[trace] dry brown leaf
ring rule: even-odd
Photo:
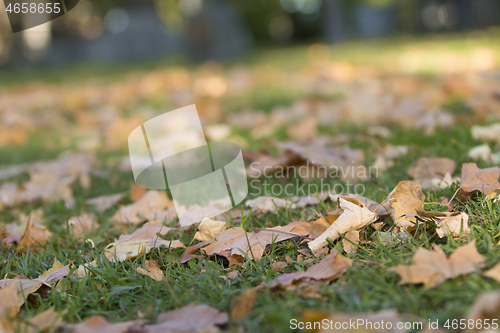
[[[269,196],[262,196],[255,199],[249,200],[244,204],[248,207],[254,208],[254,212],[255,211],[259,213],[264,213],[268,212],[275,213],[278,208],[288,208],[293,209],[297,206],[292,202],[288,200]]]
[[[289,127],[287,131],[289,136],[294,139],[302,140],[307,139],[314,139],[317,135],[317,131],[318,119],[312,116],[308,116],[310,117],[303,118],[300,122],[293,126]]]
[[[306,271],[284,274],[275,279],[267,285],[271,288],[275,288],[279,286],[288,287],[296,283],[308,280],[315,280],[328,281],[337,278],[344,273],[347,269],[352,264],[351,260],[341,256],[334,248],[332,252],[318,263],[308,268]]]
[[[38,252],[47,241],[48,241],[50,234],[46,228],[41,228],[29,222],[28,223],[24,232],[24,233],[20,239],[16,251],[18,253],[25,253],[28,247],[31,252]]]
[[[111,207],[116,204],[125,197],[125,193],[120,193],[116,194],[103,196],[100,196],[86,200],[86,204],[89,205],[93,205],[95,206],[97,211],[99,212],[103,212]]]
[[[73,236],[77,238],[81,238],[88,237],[92,230],[98,226],[96,222],[96,217],[92,214],[86,213],[79,216],[72,217],[68,220],[68,224],[73,227]]]
[[[14,323],[14,331],[18,332],[29,333],[35,333],[40,332],[41,329],[44,332],[54,331],[61,326],[63,323],[61,318],[62,314],[56,312],[54,308],[52,307],[28,319],[23,322],[18,322]]]
[[[351,241],[355,244],[359,244],[360,237],[359,236],[359,232],[357,231],[351,231],[344,235],[346,239],[342,239],[343,247],[343,248],[346,253],[356,253],[357,251],[357,246],[352,244]]]
[[[238,299],[236,303],[231,310],[231,320],[238,320],[242,319],[247,316],[248,313],[250,313],[255,302],[257,297],[257,289],[253,288],[249,288],[251,289],[246,289],[243,293]]]
[[[130,195],[130,199],[135,202],[139,200],[147,193],[147,189],[141,187],[132,182],[131,184]]]
[[[363,164],[364,158],[364,154],[362,150],[358,149],[352,149],[348,147],[327,147],[319,138],[316,142],[312,142],[306,145],[293,142],[277,142],[276,145],[278,148],[287,150],[301,157],[305,160],[317,166],[322,166],[328,168],[334,168],[328,173],[332,176],[338,176],[344,181],[351,181],[366,180],[369,176],[369,172]],[[347,172],[338,172],[342,170]]]
[[[376,325],[368,326],[370,325],[361,326],[357,329],[351,330],[347,329],[342,331],[349,332],[378,333],[388,332],[395,333],[409,332],[403,328],[398,328],[398,323],[404,323],[404,320],[396,310],[382,310],[377,312],[359,313],[335,312],[323,318],[330,323],[328,328],[322,327],[317,333],[335,332],[339,332],[338,327],[344,323],[357,322],[363,320],[364,323],[368,322],[375,323],[384,323],[384,328],[381,330],[380,325],[378,330]],[[388,327],[390,322],[392,329],[384,329]]]
[[[184,263],[194,258],[201,257],[200,255],[195,255],[193,254],[194,252],[202,247],[212,243],[214,241],[204,241],[197,244],[187,247],[186,249],[179,259],[181,263]]]
[[[390,214],[394,222],[398,227],[405,228],[412,226],[416,219],[413,217],[407,217],[406,214],[416,214],[418,210],[423,211],[423,207],[425,196],[420,185],[409,181],[401,181],[391,193],[389,194],[388,199],[383,205]]]
[[[214,255],[216,254],[228,257],[235,255],[242,257],[248,256],[251,259],[255,259],[257,260],[261,258],[267,245],[302,235],[299,233],[304,231],[302,230],[296,230],[294,226],[287,225],[282,227],[280,226],[263,230],[257,233],[255,232],[248,233],[242,228],[238,227],[228,229],[217,236],[216,240],[217,241],[202,249],[209,255]]]
[[[138,267],[137,266],[136,271],[141,274],[146,275],[157,281],[162,281],[164,277],[164,273],[161,270],[156,260],[147,260],[145,261],[146,269],[141,268],[143,267]]]
[[[246,168],[247,177],[258,178],[263,175],[267,176],[271,176],[280,171],[285,170],[287,167],[295,165],[298,163],[303,162],[301,158],[295,154],[288,152],[286,152],[277,157],[270,155],[265,155],[260,153],[256,153],[252,154],[248,152],[243,153],[245,160],[249,160],[252,162],[249,167]]]
[[[328,229],[333,221],[337,218],[332,215],[328,215],[324,217],[323,216],[314,221],[310,222],[302,221],[296,221],[287,225],[290,226],[294,226],[294,231],[303,235],[308,235],[312,238],[316,238],[321,235],[324,231]]]
[[[478,191],[484,192],[485,195],[487,195],[492,191],[496,189],[500,188],[500,184],[498,181],[500,174],[500,167],[494,167],[483,169],[479,169],[475,163],[464,163],[462,167],[461,182],[461,194],[464,196],[470,196],[473,192]]]
[[[276,261],[271,264],[271,268],[276,271],[281,269],[287,266],[289,264],[285,261]]]
[[[24,304],[24,299],[18,288],[17,283],[12,283],[4,287],[1,285],[3,289],[0,289],[0,332],[9,332],[11,328],[11,324],[8,319],[15,316],[19,311],[20,307]]]
[[[500,263],[497,263],[495,266],[485,272],[484,273],[483,275],[493,279],[499,282],[500,282]]]
[[[354,194],[344,194],[340,195],[331,193],[329,196],[332,202],[337,202],[340,197],[351,202],[364,205],[367,208],[375,213],[380,216],[384,216],[389,215],[389,213],[384,206],[377,202],[365,197]],[[358,201],[350,200],[353,199]]]
[[[338,198],[339,206],[343,211],[338,219],[322,234],[314,240],[307,244],[313,253],[316,252],[328,244],[327,239],[335,240],[340,237],[340,234],[344,234],[361,229],[378,219],[378,215],[377,215],[362,205],[356,204],[342,198]]]
[[[500,291],[496,290],[490,291],[485,291],[478,295],[475,300],[470,309],[467,315],[467,319],[472,320],[476,323],[482,323],[481,327],[478,325],[474,325],[474,329],[469,329],[469,331],[476,332],[480,331],[485,332],[483,328],[486,321],[498,320],[500,317]],[[490,332],[498,332],[498,330],[491,330]]]
[[[312,194],[304,196],[293,196],[289,198],[288,199],[294,202],[297,208],[298,207],[304,207],[308,205],[318,205],[319,203],[324,201],[329,198],[330,193],[328,191],[324,191],[314,194]]]
[[[98,315],[93,315],[84,321],[78,324],[68,324],[64,327],[71,329],[75,333],[93,333],[97,332],[116,333],[127,333],[132,326],[141,325],[143,322],[139,320],[115,323],[111,323],[102,317]]]
[[[456,162],[452,159],[441,157],[422,157],[410,165],[407,171],[408,175],[415,179],[415,180],[421,184],[423,188],[433,188],[435,182],[439,182],[447,176],[452,174],[455,170],[456,166]]]
[[[204,331],[210,332],[216,325],[222,325],[228,322],[229,318],[227,314],[207,305],[199,305],[192,303],[179,309],[178,309],[162,313],[158,316],[156,324],[149,325],[145,325],[144,328],[148,333],[160,333],[171,332],[194,333]]]
[[[204,218],[201,222],[198,227],[198,232],[195,233],[194,239],[202,241],[215,240],[216,236],[222,232],[226,229],[226,223],[222,221],[215,221],[208,218]]]
[[[399,265],[389,269],[400,275],[402,279],[399,284],[414,283],[414,284],[423,283],[427,289],[435,287],[447,280],[463,275],[475,272],[485,264],[485,260],[483,256],[478,253],[475,246],[475,241],[456,249],[448,258],[441,248],[435,245],[432,251],[423,248],[419,248],[413,257],[414,264],[410,265]]]
[[[24,297],[28,297],[32,293],[37,292],[43,285],[49,288],[56,284],[60,279],[68,275],[70,270],[69,265],[64,266],[55,258],[52,268],[48,270],[41,275],[37,278],[33,279],[6,279],[0,280],[0,288],[6,288],[12,284]],[[21,302],[21,306],[24,302],[24,298]]]
[[[112,219],[118,223],[130,223],[135,225],[145,220],[148,213],[160,211],[173,207],[173,202],[169,199],[164,191],[156,191],[150,190],[139,200],[132,204],[120,207],[118,211],[113,215]]]
[[[130,235],[121,235],[118,240],[105,250],[105,255],[112,263],[115,259],[115,254],[119,261],[127,260],[135,257],[141,253],[147,253],[151,248],[163,245],[169,248],[185,247],[179,240],[169,241],[164,240],[158,237],[156,233],[165,234],[172,229],[165,226],[159,221],[153,221],[145,224]]]

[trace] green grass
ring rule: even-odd
[[[108,222],[117,207],[100,214],[85,204],[85,199],[105,194],[113,194],[130,189],[131,174],[108,166],[107,160],[120,153],[99,153],[103,170],[117,179],[92,177],[92,186],[89,190],[73,185],[76,206],[68,210],[62,202],[36,202],[2,210],[0,216],[3,223],[17,219],[19,209],[26,214],[35,209],[42,208],[53,237],[44,249],[37,253],[15,254],[11,248],[0,248],[0,277],[10,272],[30,278],[35,278],[51,267],[55,258],[67,265],[71,259],[77,265],[96,259],[100,267],[92,269],[92,275],[81,280],[68,277],[46,295],[32,294],[33,302],[26,302],[19,316],[28,318],[53,306],[59,311],[65,311],[64,321],[78,322],[98,313],[113,322],[142,318],[153,322],[159,313],[195,302],[205,303],[228,313],[243,290],[268,282],[285,272],[293,272],[305,269],[310,266],[298,258],[298,251],[307,246],[294,239],[271,245],[269,253],[260,260],[230,269],[222,258],[203,256],[180,265],[181,249],[158,248],[123,263],[111,263],[102,256],[104,248],[123,232]],[[361,235],[371,243],[359,246],[358,253],[345,255],[354,259],[354,265],[337,281],[322,284],[319,290],[320,298],[310,298],[293,291],[284,290],[277,292],[266,289],[259,291],[253,310],[247,317],[224,326],[228,331],[265,332],[288,332],[291,318],[299,319],[305,309],[360,312],[394,309],[426,319],[437,320],[443,324],[446,320],[464,317],[475,297],[481,292],[500,288],[500,284],[477,273],[452,279],[433,289],[425,290],[422,285],[398,285],[399,277],[387,269],[408,261],[419,247],[431,248],[437,243],[449,254],[462,245],[462,241],[437,238],[434,227],[423,227],[404,244],[383,244],[377,236],[378,232],[368,226]],[[378,144],[409,145],[410,154],[396,159],[392,167],[373,182],[367,182],[364,196],[381,202],[400,181],[408,179],[406,172],[409,165],[421,156],[440,156],[453,158],[459,167],[454,174],[459,174],[461,163],[468,161],[467,150],[481,143],[472,139],[468,125],[465,121],[449,130],[438,129],[433,135],[424,135],[422,131],[392,127],[393,135],[387,139],[378,139]],[[500,232],[498,214],[500,204],[480,197],[458,205],[456,209],[481,218],[471,217],[469,223],[472,230],[467,241],[475,240],[478,251],[485,256],[488,269],[500,260],[496,235]],[[285,88],[268,89],[261,87],[246,95],[229,97],[221,102],[229,111],[238,110],[249,101],[254,108],[270,111],[275,105],[288,105],[298,98],[310,96],[307,92]],[[31,162],[36,160],[54,158],[64,147],[47,150],[44,145],[45,136],[37,133],[22,147],[0,147],[0,163],[5,164]],[[284,225],[299,219],[313,220],[314,211],[325,211],[332,203],[324,203],[304,209],[284,209],[275,214],[253,215],[243,221],[242,226],[248,231],[264,227],[270,222],[275,225]],[[87,211],[95,213],[101,226],[88,236],[97,247],[72,239],[66,219]],[[287,53],[290,57],[280,70],[301,62],[307,52],[304,47],[283,50],[263,51],[244,61],[251,66],[272,66]],[[356,43],[332,47],[334,55],[341,59],[351,59],[355,62],[368,61],[365,53],[373,47],[372,42],[365,45]],[[136,268],[153,259],[158,261],[172,288],[136,272]],[[372,142],[357,135],[348,145],[365,150],[369,164],[375,157]],[[442,43],[442,39],[413,41],[397,40],[391,42],[394,47],[386,55],[419,43],[425,46]],[[270,141],[286,139],[286,132],[278,130],[272,138],[252,141],[250,149],[268,149]],[[344,125],[334,129],[322,128],[325,133],[362,134],[367,127]],[[455,186],[438,191],[426,191],[427,201],[438,201],[441,196],[452,197]],[[165,238],[180,239],[185,244],[191,243],[194,234],[193,230],[171,232]],[[91,75],[108,75],[105,80],[112,82],[123,75],[113,67],[107,73],[100,68]],[[452,111],[467,118],[470,113],[464,106],[463,101],[450,101]],[[280,271],[273,271],[271,264],[288,256],[294,259],[292,263]],[[24,84],[26,80],[39,80],[47,71],[41,70],[36,74],[21,75],[15,84]],[[54,83],[67,82],[63,70],[56,70]],[[235,269],[239,277],[226,282],[222,277]],[[462,44],[450,38],[444,46],[453,49]],[[465,48],[480,46],[483,41],[469,41]],[[394,225],[388,219],[382,229],[391,231]],[[341,241],[329,245],[342,252]],[[146,71],[157,64],[137,66]],[[237,133],[248,138],[251,134],[240,129]],[[271,184],[282,181],[277,179],[266,179]],[[479,167],[489,166],[484,162],[478,162]],[[329,184],[338,183],[338,179],[331,179]],[[131,203],[127,197],[120,204]],[[386,45],[389,41],[379,41],[379,45]],[[74,72],[68,80],[74,79]]]

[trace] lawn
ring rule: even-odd
[[[0,127],[0,195],[3,207],[0,211],[0,271],[2,278],[36,278],[52,267],[55,259],[72,270],[55,285],[33,291],[11,321],[22,322],[52,308],[63,317],[58,329],[64,331],[96,314],[113,323],[140,320],[154,324],[163,312],[178,309],[191,303],[205,304],[229,314],[245,290],[259,287],[253,307],[240,318],[231,318],[217,329],[230,332],[289,332],[292,319],[326,318],[333,313],[363,313],[394,309],[410,321],[438,321],[442,329],[447,320],[467,318],[472,304],[482,292],[499,289],[500,283],[483,275],[500,261],[499,200],[487,198],[480,190],[459,200],[457,193],[462,185],[456,179],[441,188],[424,188],[426,212],[450,211],[468,214],[470,231],[462,237],[438,237],[436,223],[426,222],[403,230],[387,215],[378,229],[372,226],[362,227],[356,253],[345,253],[342,239],[329,242],[321,253],[307,255],[307,237],[294,237],[269,244],[260,260],[249,256],[233,266],[225,255],[208,255],[198,248],[196,257],[181,264],[184,248],[155,247],[126,260],[109,260],[103,253],[121,235],[130,234],[142,227],[145,217],[139,223],[115,220],[119,206],[134,204],[133,179],[131,170],[126,167],[128,133],[145,120],[188,104],[196,104],[209,140],[234,142],[242,148],[248,166],[266,156],[282,157],[286,153],[275,144],[284,141],[315,147],[342,147],[362,152],[361,165],[377,165],[379,156],[388,166],[370,178],[359,181],[364,191],[358,194],[382,204],[400,181],[413,180],[406,170],[421,157],[445,157],[457,162],[451,176],[460,178],[463,163],[475,162],[480,169],[498,165],[493,153],[480,159],[469,156],[470,149],[485,144],[495,153],[500,146],[493,133],[489,140],[472,135],[472,125],[486,126],[498,120],[498,108],[500,45],[497,32],[479,36],[463,35],[416,39],[402,38],[328,46],[320,44],[257,50],[245,58],[225,65],[212,62],[193,64],[181,59],[166,60],[145,64],[89,65],[53,69],[6,70],[0,81],[0,105],[2,123]],[[417,249],[438,246],[448,255],[472,242],[485,261],[480,269],[447,280],[431,289],[417,283],[399,284],[401,277],[390,269],[402,264],[410,265]],[[227,221],[227,228],[242,227],[249,233],[298,221],[312,222],[336,208],[337,203],[328,200],[303,207],[277,207],[276,211],[261,213],[242,204]],[[320,262],[331,249],[352,260],[352,265],[333,279],[298,281],[295,287],[269,287],[270,282],[283,274],[302,271]],[[315,193],[299,192],[300,185],[318,184],[321,191],[339,184],[352,193],[355,188],[339,178],[312,179],[295,174],[275,175],[258,179],[250,189],[248,200],[264,195],[287,196],[268,191],[275,184],[292,189],[287,195],[306,195]],[[8,235],[21,235],[28,219],[51,234],[46,242],[20,248]],[[180,240],[186,247],[200,242],[194,238],[198,226],[178,227],[174,218],[162,222],[172,229],[157,239]],[[37,177],[36,161],[59,160],[80,152],[93,160],[74,167],[44,166]],[[103,211],[85,202],[93,197],[123,193],[121,199]],[[86,213],[93,214],[93,227],[78,233],[68,220]],[[165,278],[159,282],[136,271],[155,259]],[[384,241],[381,232],[406,234],[404,241]],[[406,146],[408,152],[389,157],[383,153],[394,146]],[[78,267],[96,261],[85,276],[74,275]],[[11,164],[15,171],[12,176],[3,174]],[[295,165],[307,165],[307,158],[301,157]],[[0,310],[6,301],[0,292]],[[54,194],[43,196],[54,187]],[[444,198],[453,200],[446,206]]]

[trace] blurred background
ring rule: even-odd
[[[151,59],[180,54],[199,61],[208,59],[225,60],[241,56],[253,48],[265,46],[281,46],[289,44],[314,42],[337,43],[353,40],[368,39],[391,36],[413,35],[420,36],[434,33],[465,32],[486,29],[500,24],[500,2],[491,0],[251,0],[80,0],[77,6],[68,13],[46,24],[16,34],[12,33],[4,7],[0,3],[0,66],[23,66],[32,63],[54,66],[81,61],[108,62]],[[23,23],[20,19],[12,24],[22,27]]]
[[[127,138],[131,130],[161,113],[195,103],[209,140],[233,142],[254,155],[246,155],[249,161],[280,153],[275,141],[310,141],[319,146],[349,144],[349,139],[339,134],[346,132],[368,134],[368,142],[372,136],[381,135],[391,138],[387,129],[370,132],[369,127],[381,125],[397,131],[415,130],[415,137],[463,124],[494,122],[500,110],[500,38],[500,0],[114,0],[82,0],[68,13],[45,24],[13,34],[4,7],[0,9],[0,163],[12,164],[54,157],[64,150],[117,152],[127,156]],[[381,146],[374,150],[372,141],[366,144],[368,161],[373,161]],[[21,18],[12,22],[16,29],[22,29],[27,23]],[[411,136],[397,136],[393,144],[407,143]],[[448,139],[448,135],[441,131],[442,139]]]

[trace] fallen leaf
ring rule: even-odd
[[[242,319],[247,316],[248,313],[250,313],[255,302],[257,297],[257,291],[254,287],[249,289],[246,289],[243,293],[238,299],[236,303],[231,310],[231,320],[238,320]]]
[[[423,248],[419,248],[413,257],[414,264],[410,265],[399,265],[389,269],[400,275],[402,279],[398,284],[415,283],[413,284],[423,283],[426,289],[434,288],[447,280],[463,275],[475,272],[485,264],[484,257],[477,252],[474,241],[464,246],[460,247],[447,257],[441,248],[435,245],[432,251]]]
[[[48,240],[50,235],[46,228],[41,228],[33,224],[28,221],[28,223],[24,232],[24,233],[20,239],[16,251],[18,253],[25,253],[28,247],[30,251],[35,253],[39,251],[42,247]]]
[[[292,202],[288,200],[269,196],[262,196],[252,200],[248,200],[245,205],[248,207],[254,208],[254,210],[260,213],[264,213],[268,212],[275,213],[277,208],[286,208],[293,209],[297,206]]]
[[[68,221],[68,225],[73,226],[73,235],[77,238],[81,238],[88,237],[92,230],[98,226],[96,222],[96,217],[92,214],[86,213],[79,216],[71,217]]]
[[[327,191],[323,191],[325,192],[321,192],[304,196],[294,196],[287,198],[290,200],[297,206],[295,207],[304,207],[308,205],[318,205],[319,203],[324,201],[329,198],[329,192]]]
[[[105,255],[112,263],[115,259],[115,255],[119,262],[133,258],[142,253],[148,253],[151,248],[158,247],[162,245],[166,246],[168,248],[174,248],[185,247],[179,240],[167,241],[162,239],[157,236],[159,232],[162,236],[172,229],[165,226],[159,221],[153,221],[145,224],[130,235],[121,235],[118,240],[105,250]]]
[[[169,208],[173,208],[173,202],[169,199],[164,191],[156,191],[150,190],[141,199],[132,204],[120,207],[118,211],[113,215],[112,219],[118,223],[130,223],[135,225],[146,220],[145,216],[149,213],[163,210]]]
[[[456,162],[448,158],[440,157],[433,158],[425,157],[421,157],[416,161],[408,168],[407,173],[423,186],[423,188],[431,188],[434,180],[442,180],[446,174],[453,174],[456,167]]]
[[[216,241],[204,248],[203,249],[207,255],[212,255],[219,254],[227,257],[234,256],[238,256],[243,257],[247,256],[251,259],[257,260],[261,258],[267,245],[302,235],[295,233],[295,226],[277,226],[279,227],[270,228],[263,230],[257,233],[255,232],[246,233],[244,229],[239,227],[227,229],[216,237]],[[230,251],[228,253],[224,251]]]
[[[147,189],[140,187],[133,182],[131,184],[130,195],[130,199],[135,202],[139,200],[147,193]]]
[[[199,305],[193,303],[178,309],[162,313],[158,316],[156,324],[148,325],[144,326],[145,331],[149,333],[179,332],[192,333],[204,331],[209,332],[217,325],[222,325],[228,322],[229,318],[227,314],[207,305]]]
[[[287,266],[288,265],[287,262],[283,261],[276,261],[271,264],[271,268],[276,271],[277,270],[279,270]]]
[[[490,291],[485,291],[477,296],[469,310],[467,315],[467,319],[475,322],[473,323],[482,323],[483,325],[474,325],[473,329],[468,330],[474,332],[485,331],[483,328],[484,323],[489,322],[493,320],[497,321],[500,316],[500,291],[496,290],[492,290]],[[497,332],[495,329],[490,332]]]
[[[478,191],[484,192],[485,195],[487,195],[492,191],[496,189],[500,188],[500,184],[498,181],[500,174],[500,167],[494,167],[483,169],[479,169],[475,163],[464,163],[462,167],[461,182],[461,191],[462,195],[466,196],[470,196],[473,192]]]
[[[141,268],[143,267],[138,267],[137,266],[136,271],[141,274],[146,275],[157,281],[162,281],[163,277],[164,279],[164,274],[161,270],[156,260],[147,260],[145,261],[146,269]]]
[[[483,275],[487,277],[491,278],[499,282],[500,282],[500,263],[497,263],[495,266],[485,272],[484,273]]]
[[[339,198],[342,198],[349,201],[351,199],[355,199],[360,200],[353,203],[356,203],[361,204],[378,215],[381,216],[389,215],[389,213],[384,206],[377,202],[365,197],[359,195],[353,194],[342,194],[340,195],[331,193],[330,195],[329,195],[332,202],[337,202]]]
[[[32,293],[37,292],[41,287],[45,286],[49,288],[53,287],[60,279],[68,275],[70,271],[69,265],[64,266],[55,258],[52,268],[48,270],[41,275],[37,278],[33,279],[17,279],[6,279],[0,280],[0,287],[2,290],[8,286],[13,285],[24,297],[28,297]],[[24,302],[24,298],[21,302],[21,306]]]
[[[468,223],[469,216],[462,212],[455,212],[450,214],[443,213],[444,217],[438,216],[435,217],[438,228],[436,231],[439,237],[442,238],[450,235],[455,238],[464,237],[470,233],[470,229]]]
[[[472,137],[476,140],[482,140],[492,142],[500,142],[500,123],[495,123],[495,124],[484,126],[475,125],[471,127],[471,131]]]
[[[343,247],[343,248],[346,253],[356,253],[357,251],[357,246],[352,244],[351,241],[355,244],[359,244],[359,239],[360,239],[358,231],[351,231],[346,234],[345,235],[345,239],[342,239]],[[351,242],[348,241],[350,240]]]
[[[195,255],[193,254],[194,252],[202,247],[212,243],[213,241],[209,240],[211,241],[204,241],[194,245],[187,247],[179,259],[181,263],[184,263],[194,258],[201,257],[200,255]]]
[[[58,329],[63,323],[61,318],[62,314],[55,311],[54,307],[52,307],[28,319],[23,322],[19,321],[13,325],[16,332],[31,333],[36,333],[41,331],[45,332],[54,331]]]
[[[397,227],[406,228],[413,225],[416,220],[414,217],[407,217],[406,214],[416,214],[418,209],[423,211],[423,206],[425,198],[420,185],[409,181],[401,181],[388,196],[388,200],[383,205],[389,213]]]
[[[75,333],[93,333],[97,332],[116,333],[126,333],[132,326],[141,325],[143,322],[139,320],[115,323],[111,323],[102,317],[98,315],[93,315],[82,322],[78,324],[68,324],[64,327],[71,329]]]
[[[204,218],[201,222],[198,227],[198,232],[195,233],[194,239],[202,241],[215,240],[215,237],[226,229],[226,222],[215,221],[208,218]]]
[[[339,206],[343,211],[338,219],[322,234],[314,240],[308,243],[309,247],[314,254],[316,252],[328,244],[327,239],[331,239],[333,241],[339,238],[341,234],[346,234],[352,231],[356,231],[374,222],[378,219],[378,215],[374,213],[362,205],[356,204],[341,198],[338,199]]]
[[[267,285],[271,288],[275,288],[279,286],[288,287],[296,283],[308,280],[316,280],[327,281],[338,278],[341,275],[350,267],[352,262],[351,260],[341,256],[334,248],[332,252],[318,263],[310,267],[305,271],[284,274],[275,279]]]
[[[398,328],[398,324],[406,322],[397,311],[393,309],[383,310],[376,312],[358,313],[350,312],[335,312],[323,318],[327,322],[330,324],[327,328],[323,327],[317,333],[336,332],[340,331],[337,328],[344,323],[360,322],[367,323],[384,323],[384,328],[376,328],[376,325],[364,325],[356,326],[359,328],[353,330],[347,329],[346,332],[380,333],[384,332],[401,333],[407,332],[409,331],[403,328]],[[408,322],[415,323],[415,318]],[[385,329],[390,326],[393,329]]]
[[[86,204],[89,205],[93,205],[95,206],[97,211],[99,212],[103,212],[116,204],[125,197],[125,193],[119,193],[117,194],[101,196],[100,196],[86,200]]]
[[[11,283],[5,287],[1,284],[2,289],[0,289],[0,332],[9,332],[11,328],[11,324],[9,321],[10,318],[15,316],[19,311],[20,307],[24,304],[24,299],[17,286],[17,283]]]
[[[352,181],[365,180],[369,178],[369,173],[367,169],[363,164],[364,158],[364,154],[362,150],[358,149],[352,149],[348,147],[326,147],[323,142],[318,141],[307,144],[301,144],[293,142],[277,142],[276,147],[289,151],[299,156],[317,166],[322,166],[328,169],[331,168],[329,175],[333,177],[337,176],[344,181]]]

